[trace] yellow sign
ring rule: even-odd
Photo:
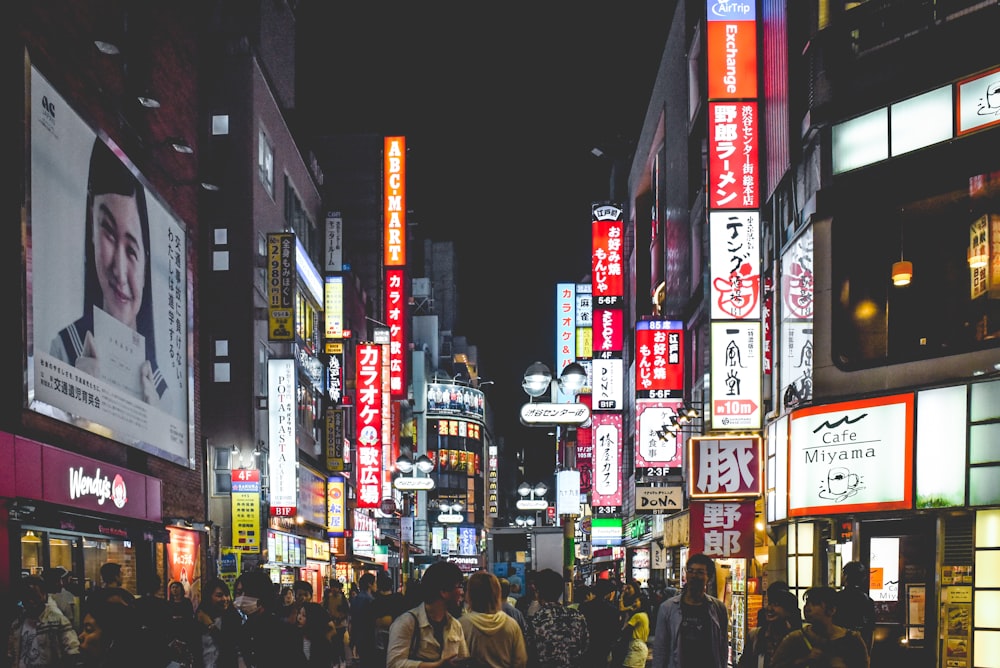
[[[269,340],[294,340],[294,302],[296,286],[295,243],[294,233],[272,233],[267,236],[268,257],[267,262],[267,292],[268,298]]]
[[[232,514],[232,548],[241,552],[254,553],[260,553],[260,517],[261,511],[259,470],[233,469],[231,473],[232,477],[232,490],[231,494]]]

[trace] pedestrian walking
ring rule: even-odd
[[[807,623],[799,630],[788,633],[775,650],[772,660],[772,668],[793,668],[807,665],[811,668],[869,668],[869,656],[864,640],[858,632],[834,624],[838,592],[830,587],[815,587],[805,593],[804,617]]]
[[[771,668],[775,651],[783,639],[791,632],[801,628],[802,622],[797,599],[790,591],[772,587],[768,587],[767,600],[763,622],[749,632],[737,668]]]
[[[611,651],[617,640],[620,627],[618,623],[619,613],[614,584],[609,580],[599,580],[592,586],[593,598],[580,604],[579,610],[585,618],[588,630],[589,643],[582,660],[582,667],[587,668],[607,668]]]
[[[538,602],[538,609],[527,621],[526,641],[530,663],[545,668],[567,668],[579,666],[589,643],[589,634],[585,617],[580,611],[567,608],[559,602],[563,592],[563,576],[551,569],[544,569],[536,574],[534,584]]]
[[[151,634],[140,626],[134,607],[98,596],[89,598],[82,609],[83,619],[79,636],[82,665],[86,668],[134,668],[138,666],[147,666],[151,668],[162,668],[168,664],[164,648],[151,641]]]
[[[467,612],[459,619],[470,655],[476,666],[492,668],[525,668],[527,664],[527,652],[523,633],[516,620],[502,610],[502,589],[496,576],[486,571],[479,571],[470,576],[467,585]]]
[[[9,665],[15,668],[27,668],[46,667],[59,668],[75,665],[80,649],[79,639],[70,621],[61,611],[47,592],[44,580],[37,576],[26,576],[16,583],[17,599],[21,605],[21,612],[10,628],[8,644]]]
[[[346,661],[347,656],[347,644],[345,639],[350,619],[350,605],[343,591],[343,582],[334,578],[322,604],[330,616],[335,628],[334,651],[338,662]]]
[[[301,655],[303,668],[330,668],[339,662],[339,654],[334,651],[334,643],[337,638],[336,631],[329,614],[322,605],[309,601],[298,603],[297,626],[301,634]]]
[[[658,612],[654,641],[652,668],[725,668],[728,664],[728,610],[722,601],[708,593],[710,583],[714,582],[715,562],[705,554],[699,553],[691,556],[686,565],[687,582],[679,595],[665,601]]]
[[[219,578],[210,578],[205,584],[201,601],[195,615],[196,621],[201,629],[201,648],[202,668],[237,668],[236,648],[237,636],[243,620],[233,606],[230,591],[226,582]]]
[[[458,668],[469,655],[468,649],[461,625],[448,611],[450,607],[461,604],[464,590],[464,576],[457,565],[451,562],[437,561],[428,567],[421,580],[420,591],[423,598],[422,603],[400,615],[391,625],[387,655],[387,668],[418,668],[422,664],[430,663],[440,668]]]
[[[237,580],[235,588],[237,592],[233,604],[246,619],[237,637],[237,652],[242,668],[271,668],[284,665],[299,647],[295,628],[282,622],[278,616],[280,606],[274,585],[265,570],[255,569],[242,574]]]
[[[872,649],[874,632],[876,623],[875,610],[875,605],[868,592],[870,582],[868,568],[862,563],[858,561],[850,561],[842,567],[842,587],[837,596],[837,611],[834,619],[834,623],[847,629],[857,631],[862,637],[870,654]]]

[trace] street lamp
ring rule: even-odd
[[[587,372],[581,364],[574,361],[563,368],[554,386],[552,372],[544,363],[536,361],[528,367],[524,373],[522,387],[529,398],[529,403],[522,405],[520,415],[522,424],[534,427],[562,427],[573,429],[588,424],[591,418],[589,406],[576,400],[576,396],[587,383]],[[579,513],[579,488],[577,475],[577,484],[575,509],[560,517],[563,528],[564,550],[564,560],[565,600],[571,600],[575,550],[575,518]],[[562,450],[559,460],[564,473],[572,470],[575,464],[575,455],[568,445],[571,439],[567,438],[562,440]],[[573,398],[573,402],[557,403],[557,388]],[[535,398],[541,397],[550,391],[551,403],[534,402]],[[518,509],[522,509],[523,499],[517,503]],[[567,495],[560,492],[560,499]],[[526,496],[519,488],[521,495]]]
[[[536,521],[534,516],[528,516],[520,515],[515,518],[515,525],[522,528],[527,527],[533,527]]]
[[[454,524],[460,523],[465,520],[465,515],[463,514],[464,504],[457,502],[451,503],[439,503],[438,508],[440,512],[437,519],[439,523]]]
[[[394,479],[393,486],[402,494],[403,504],[400,520],[400,562],[401,582],[405,591],[409,576],[409,543],[414,540],[414,532],[412,512],[412,496],[416,491],[433,489],[435,485],[434,479],[425,476],[434,469],[434,464],[426,454],[421,454],[414,460],[409,455],[401,454],[396,461],[395,465],[402,475]],[[424,477],[417,476],[422,473]]]
[[[536,361],[527,368],[523,376],[522,389],[533,399],[538,398],[552,390],[551,385],[553,378],[551,371],[544,363]],[[566,366],[562,371],[557,381],[559,389],[568,394],[574,395],[584,386],[587,380],[586,370],[579,363],[573,362]]]

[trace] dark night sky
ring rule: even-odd
[[[346,7],[357,3],[303,0],[299,31],[310,40],[299,53],[298,67],[317,65],[311,78],[329,92],[322,124],[325,133],[406,134],[408,147],[408,205],[423,237],[455,241],[459,254],[460,319],[455,331],[479,346],[480,377],[496,383],[484,388],[497,413],[497,432],[512,446],[527,445],[530,468],[533,451],[541,471],[551,473],[552,449],[538,445],[546,430],[521,427],[516,411],[528,399],[520,387],[522,372],[536,359],[552,366],[555,355],[554,329],[555,283],[580,280],[590,274],[590,202],[608,199],[610,161],[591,155],[590,148],[618,141],[635,142],[640,132],[667,33],[671,2],[391,3],[378,3],[379,9]]]

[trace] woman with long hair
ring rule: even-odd
[[[334,644],[339,638],[330,616],[322,605],[314,602],[303,602],[298,605],[297,625],[301,633],[302,649],[306,668],[329,668],[340,661],[340,655],[335,651]]]
[[[767,594],[767,603],[762,624],[750,632],[737,668],[770,668],[775,650],[784,638],[792,631],[802,628],[802,619],[797,600],[794,594],[785,589],[769,588]]]
[[[239,628],[242,624],[242,618],[232,605],[232,600],[228,584],[218,577],[209,579],[205,582],[201,601],[196,612],[196,621],[201,629],[201,652],[203,668],[237,668],[236,643]]]

